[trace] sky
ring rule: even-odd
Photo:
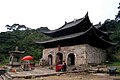
[[[47,27],[51,30],[57,29],[63,25],[64,25],[65,21],[68,22],[75,20],[73,19],[78,19],[84,17],[87,12],[89,12],[88,13],[90,20],[93,24],[98,24],[96,23],[102,22],[102,23],[107,19],[114,19],[116,14],[118,13],[119,0],[0,0],[0,32],[4,32],[8,30],[7,29],[5,26],[6,25],[11,25],[15,23],[17,23],[21,25],[25,25],[25,26],[30,28],[35,29],[42,27]]]

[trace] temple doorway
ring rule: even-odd
[[[57,53],[56,60],[56,64],[62,64],[63,58],[63,54],[61,53]]]
[[[71,54],[68,55],[67,64],[68,66],[75,65],[75,55],[71,53]]]
[[[48,55],[48,65],[52,65],[52,55]]]

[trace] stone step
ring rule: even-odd
[[[0,80],[4,80],[1,75],[0,76]]]
[[[4,75],[8,80],[12,80],[12,77],[7,73],[4,74]]]
[[[2,79],[3,80],[9,80],[3,75],[1,75]]]
[[[12,80],[12,76],[11,78],[6,72],[4,75],[3,73],[0,77],[0,80]]]

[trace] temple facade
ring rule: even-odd
[[[74,65],[78,66],[82,64],[91,64],[96,63],[94,64],[99,64],[105,61],[106,59],[106,52],[105,50],[111,46],[116,45],[114,42],[113,44],[109,38],[110,33],[107,32],[105,27],[100,24],[94,25],[90,22],[88,14],[88,12],[83,18],[77,19],[68,23],[66,21],[65,24],[63,26],[55,30],[51,30],[43,33],[51,37],[50,39],[46,40],[39,42],[41,41],[36,41],[36,44],[44,46],[43,52],[43,56],[42,57],[47,63],[47,65],[51,65],[62,64],[63,60],[68,66],[72,65]]]

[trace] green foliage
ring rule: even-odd
[[[33,56],[35,60],[39,60],[42,56],[42,49],[43,47],[39,45],[37,45],[33,42],[36,41],[40,41],[48,38],[47,36],[41,33],[37,30],[31,29],[27,28],[29,29],[24,30],[14,29],[13,31],[1,32],[0,35],[0,56],[1,54],[0,59],[1,59],[0,62],[1,64],[1,60],[5,62],[7,58],[7,61],[9,56],[8,52],[10,51],[14,51],[16,46],[18,46],[20,51],[25,51],[25,54],[23,55],[31,55]]]
[[[117,58],[113,55],[111,54],[115,54],[120,53],[120,21],[113,20],[109,20],[109,19],[105,21],[103,25],[106,27],[108,32],[112,32],[112,34],[110,36],[111,40],[116,43],[117,43],[117,45],[112,47],[106,50],[108,50],[108,60],[113,61],[118,61],[118,59],[115,59]]]
[[[108,31],[116,31],[117,27],[117,25],[118,25],[116,21],[114,20],[107,19],[104,23],[103,25],[105,26]]]
[[[4,26],[8,28],[7,29],[12,31],[19,30],[23,29],[21,30],[26,29],[24,30],[28,29],[25,25],[13,24],[12,26],[8,25]]]
[[[119,61],[120,61],[120,59],[118,58],[116,58],[116,54],[117,56],[120,52],[120,2],[119,4],[118,10],[119,9],[117,16],[116,14],[116,16],[115,20],[113,20],[107,19],[104,23],[103,25],[106,27],[107,31],[112,33],[110,36],[111,40],[116,43],[117,43],[117,45],[112,47],[106,50],[108,51],[107,59],[114,62]]]
[[[110,66],[120,66],[120,61],[115,61],[117,62],[111,62],[106,65]]]
[[[120,50],[120,22],[117,22],[116,29],[112,35],[110,36],[113,41],[118,43],[117,44],[115,47],[116,52],[118,53]]]

